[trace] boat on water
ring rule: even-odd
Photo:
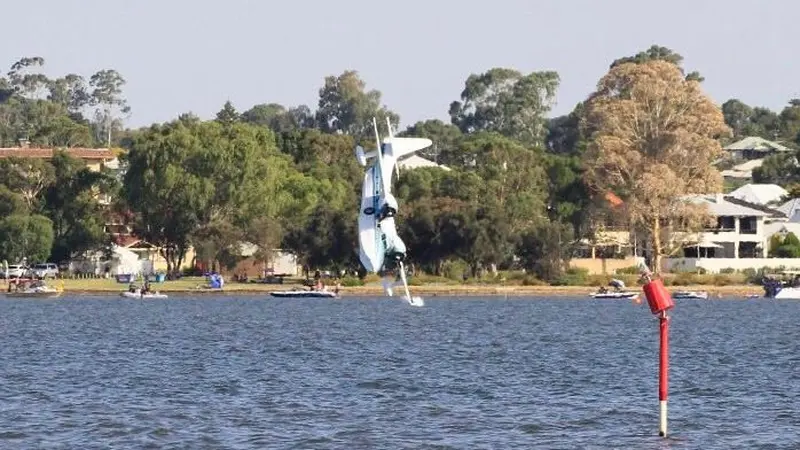
[[[6,297],[15,298],[55,298],[61,296],[63,292],[63,285],[58,288],[46,285],[43,280],[35,280],[29,283],[22,282],[10,283],[7,292],[5,293]]]
[[[762,285],[765,292],[764,297],[775,299],[800,299],[800,271],[783,271],[778,274],[764,277],[762,281]]]
[[[624,291],[604,292],[601,291],[597,292],[588,294],[595,299],[632,299],[638,296],[639,292],[628,291]]]
[[[293,289],[295,290],[274,291],[269,294],[274,297],[295,298],[334,298],[339,297],[337,293],[331,291],[321,290],[311,290]]]
[[[624,290],[626,287],[625,283],[621,280],[617,279],[613,279],[609,282],[609,286],[614,288],[614,291],[610,291],[605,287],[601,287],[597,292],[589,294],[592,297],[598,299],[632,299],[639,296],[639,292],[635,291],[628,291]]]
[[[709,294],[705,291],[676,291],[671,294],[673,299],[708,299]]]
[[[168,295],[163,293],[157,292],[152,292],[142,293],[141,289],[136,289],[132,291],[125,291],[120,293],[120,296],[125,298],[140,299],[164,299],[168,298]]]

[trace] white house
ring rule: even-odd
[[[800,268],[800,259],[782,258],[767,258],[768,250],[768,241],[771,235],[781,229],[780,224],[786,223],[786,216],[779,211],[721,194],[689,196],[686,200],[707,205],[710,214],[717,218],[716,225],[705,229],[700,232],[679,236],[678,240],[683,243],[683,256],[664,259],[665,270],[696,270],[701,268],[711,273],[717,273],[724,269],[759,269],[765,267],[775,267]]]

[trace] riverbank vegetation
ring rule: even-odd
[[[227,101],[213,119],[204,120],[187,111],[173,120],[137,129],[124,128],[131,109],[124,96],[125,78],[115,70],[100,70],[87,78],[74,73],[58,78],[44,76],[42,57],[22,58],[0,77],[0,146],[13,147],[23,142],[33,147],[109,147],[119,151],[120,169],[93,172],[61,151],[50,160],[5,158],[0,161],[0,259],[65,262],[91,249],[108,249],[111,243],[102,225],[121,220],[131,224],[136,235],[160,248],[172,271],[184,264],[190,246],[199,261],[232,268],[242,257],[240,242],[254,244],[257,258],[269,259],[275,247],[294,252],[306,268],[358,272],[356,225],[362,174],[352,151],[357,143],[372,148],[371,119],[399,125],[400,117],[382,102],[381,92],[368,87],[355,70],[324,78],[316,107],[265,102],[238,108]],[[460,97],[449,106],[450,123],[433,118],[409,125],[400,134],[430,138],[435,144],[420,154],[443,166],[401,170],[395,184],[400,207],[398,225],[415,272],[445,280],[469,278],[478,284],[490,272],[495,283],[507,272],[506,282],[563,284],[579,276],[567,267],[574,245],[581,239],[591,239],[602,221],[632,226],[651,242],[656,258],[669,251],[658,230],[662,220],[675,219],[671,201],[681,194],[705,191],[720,184],[719,174],[711,165],[725,141],[750,134],[797,143],[800,138],[800,101],[793,101],[779,114],[732,99],[717,108],[702,91],[702,75],[683,71],[681,55],[657,45],[640,53],[614,61],[594,92],[565,116],[550,117],[561,76],[551,70],[526,73],[510,68],[493,68],[467,77]],[[764,180],[800,178],[780,162],[769,162],[758,174]],[[661,101],[659,108],[679,112],[676,121],[657,123],[650,99]],[[610,190],[626,204],[624,209],[611,209],[606,195]],[[598,284],[601,278],[583,278],[581,283]],[[631,121],[631,111],[642,113]]]

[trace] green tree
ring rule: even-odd
[[[0,220],[0,258],[8,261],[18,262],[25,258],[30,262],[47,261],[50,255],[53,242],[53,235],[52,222],[48,218],[41,215],[13,214]]]
[[[516,70],[504,68],[494,68],[482,74],[473,74],[468,77],[461,95],[461,100],[451,103],[449,112],[452,122],[464,133],[471,133],[479,131],[493,131],[530,145],[541,145],[545,136],[546,117],[552,106],[560,80],[559,75],[553,71],[535,72],[525,75]]]
[[[131,110],[123,96],[122,88],[126,84],[126,80],[116,71],[112,69],[105,69],[93,74],[89,80],[89,84],[92,89],[91,96],[91,104],[97,107],[95,116],[98,124],[103,132],[102,139],[107,147],[111,147],[112,135],[112,130],[121,127],[121,120],[129,114]]]
[[[398,128],[399,116],[381,104],[381,93],[377,90],[366,90],[366,83],[361,79],[356,71],[348,70],[338,76],[329,76],[325,78],[324,85],[319,91],[319,102],[316,114],[316,124],[322,131],[330,133],[344,133],[359,137],[373,136],[373,130],[372,120],[374,116],[377,120],[379,127],[384,127],[387,117],[394,128]]]

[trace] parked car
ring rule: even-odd
[[[57,278],[59,274],[59,269],[57,265],[53,263],[42,263],[36,264],[31,268],[32,275],[39,278]]]
[[[22,265],[8,265],[8,278],[20,278],[25,276],[28,272],[28,268]],[[0,267],[1,276],[5,277],[5,274]]]

